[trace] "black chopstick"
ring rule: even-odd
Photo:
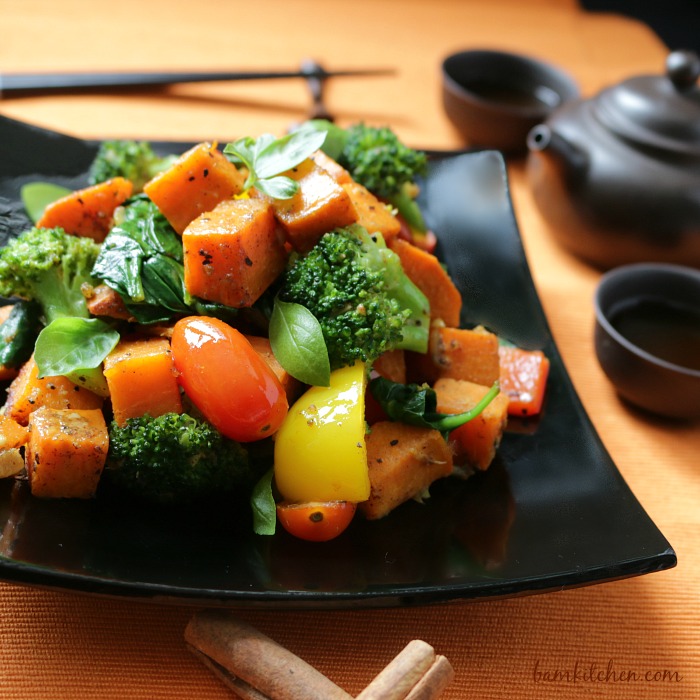
[[[139,88],[177,84],[182,83],[265,80],[299,78],[308,79],[324,79],[332,77],[392,75],[396,72],[391,69],[370,69],[326,70],[317,65],[311,70],[289,70],[213,72],[100,72],[0,74],[0,96],[20,95],[26,93],[45,93],[102,90],[116,88]]]

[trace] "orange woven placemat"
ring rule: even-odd
[[[510,600],[398,610],[329,612],[267,612],[239,610],[235,614],[294,651],[352,694],[357,694],[411,638],[425,639],[452,662],[457,675],[443,697],[494,700],[537,698],[692,698],[700,691],[695,618],[687,614],[669,614],[669,608],[680,609],[673,579],[682,580],[680,570],[591,588]],[[182,634],[193,610],[4,586],[1,590],[0,696],[9,700],[93,698],[137,700],[195,698],[210,700],[230,698],[232,694],[186,650]]]

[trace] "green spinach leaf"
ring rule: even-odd
[[[454,430],[479,415],[500,391],[498,381],[493,385],[478,404],[471,410],[458,414],[444,414],[437,412],[437,397],[435,391],[426,385],[400,384],[379,376],[369,382],[369,390],[391,420],[421,427],[436,429],[446,437]]]
[[[235,316],[235,310],[215,303],[205,302],[189,295],[185,289],[182,241],[167,220],[147,197],[140,195],[130,201],[103,243],[102,248],[92,272],[94,276],[103,281],[121,296],[128,310],[138,322],[146,324],[166,321],[179,314],[197,313],[227,317]]]

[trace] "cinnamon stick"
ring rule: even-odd
[[[260,694],[247,696],[252,700],[353,700],[351,696],[310,665],[288,650],[254,628],[237,620],[226,611],[208,610],[193,615],[185,631],[185,638],[188,644],[221,668],[217,673],[220,678],[228,673],[237,680],[240,688],[242,682]],[[228,686],[238,693],[237,688],[229,682]],[[212,663],[207,663],[213,669]]]
[[[413,640],[393,659],[357,697],[356,700],[405,700],[408,694],[433,665],[435,661],[435,653],[433,647],[421,640]]]
[[[265,695],[232,674],[226,669],[208,657],[193,646],[188,644],[189,650],[222,681],[227,686],[242,700],[271,700],[269,696]]]
[[[404,700],[433,700],[439,696],[451,682],[454,677],[454,670],[448,659],[440,654],[429,669],[406,696]]]

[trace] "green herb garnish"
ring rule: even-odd
[[[297,182],[282,174],[298,165],[321,147],[326,137],[326,132],[304,128],[276,139],[272,134],[265,134],[256,139],[248,136],[226,145],[223,152],[237,165],[247,169],[248,175],[244,187],[246,191],[253,187],[275,199],[289,199],[295,195],[299,186]]]

